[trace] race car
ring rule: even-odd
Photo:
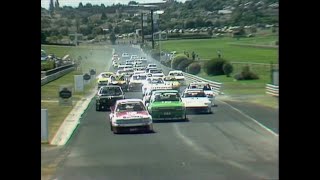
[[[172,70],[174,71],[170,71],[168,74],[168,76],[172,76],[179,81],[181,85],[185,85],[185,78],[182,71],[180,70]]]
[[[96,103],[96,111],[104,110],[108,110],[110,107],[114,105],[116,101],[120,99],[124,99],[124,94],[120,86],[113,86],[108,85],[106,86],[102,86],[98,91],[95,97]]]
[[[97,79],[97,85],[99,90],[101,86],[103,86],[108,85],[109,79],[111,75],[115,75],[114,74],[113,72],[103,72],[99,74],[96,79]]]
[[[128,79],[125,78],[127,77],[123,74],[118,75],[114,74],[116,75],[112,75],[109,77],[108,84],[109,85],[117,85],[121,87],[123,89],[121,90],[127,91],[128,89]]]
[[[213,89],[208,83],[204,82],[193,82],[188,85],[187,89],[203,89],[205,94],[206,94],[210,101],[211,101],[212,105],[215,105],[215,98],[216,94],[215,94]]]
[[[176,90],[158,90],[154,92],[153,93],[150,99],[150,102],[146,105],[148,110],[151,115],[153,120],[187,120],[186,111],[184,104],[181,99],[178,91]]]
[[[183,93],[181,98],[188,112],[197,112],[212,113],[212,106],[211,102],[206,95],[202,89],[186,89]]]
[[[172,85],[168,84],[165,84],[162,78],[148,77],[145,83],[143,84],[142,89],[142,94],[144,94],[145,93],[147,89],[172,89]]]
[[[147,75],[145,74],[136,74],[132,75],[129,81],[128,90],[128,91],[131,90],[141,90],[142,85],[143,85],[147,78]]]
[[[115,105],[116,106],[111,107],[111,112],[109,116],[110,120],[110,124],[111,132],[112,130],[114,134],[122,132],[126,131],[128,132],[143,131],[147,131],[152,132],[153,130],[153,121],[151,116],[146,109],[141,99],[125,99],[123,100],[118,100]]]
[[[172,85],[172,89],[174,89],[179,90],[181,85],[179,81],[173,76],[165,76],[164,79],[165,84],[167,84]]]

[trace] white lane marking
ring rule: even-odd
[[[193,149],[194,151],[195,152],[207,158],[210,158],[215,159],[221,163],[228,164],[239,169],[246,171],[251,175],[261,179],[261,178],[264,179],[261,176],[256,174],[258,172],[253,172],[252,169],[249,168],[239,163],[228,159],[224,157],[221,157],[212,153],[208,151],[204,148],[199,145],[198,145],[189,138],[182,134],[177,124],[174,124],[175,131],[178,136],[178,138],[182,139],[182,141]]]
[[[246,114],[240,110],[227,103],[220,100],[216,100],[223,103],[227,105],[244,116],[251,120],[257,124],[261,127],[263,128],[272,134],[277,137],[279,136],[277,133],[273,132],[273,131],[262,124],[258,122],[258,121]]]

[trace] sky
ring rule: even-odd
[[[78,7],[78,6],[81,1],[83,5],[88,4],[86,3],[90,3],[93,5],[99,5],[104,4],[105,6],[109,6],[113,4],[119,4],[117,3],[123,4],[127,4],[132,0],[58,0],[60,5],[60,7],[67,6]],[[50,0],[41,0],[41,7],[48,9],[49,8],[49,4]],[[135,0],[136,2],[141,3],[159,2],[164,2],[161,0]],[[185,2],[185,0],[176,0],[180,2]],[[54,1],[55,3],[55,0]]]

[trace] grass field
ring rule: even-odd
[[[81,69],[78,71],[74,71],[64,76],[41,87],[41,99],[44,100],[41,104],[41,108],[48,109],[49,127],[49,143],[65,118],[70,112],[72,109],[72,107],[64,106],[60,106],[57,101],[58,101],[58,95],[59,89],[61,85],[69,85],[74,88],[74,75],[83,74],[88,72],[92,68],[96,69],[98,73],[105,70],[105,69],[111,60],[112,49],[103,47],[89,46],[68,47],[68,46],[63,47],[55,46],[44,46],[40,48],[42,48],[48,52],[48,53],[52,53],[59,57],[60,55],[69,54],[74,57],[83,56],[81,63]],[[92,80],[90,84],[86,85],[83,92],[74,92],[72,97],[74,104],[84,96],[89,94],[90,92],[96,85],[95,80]],[[92,49],[92,54],[90,53]],[[86,56],[88,58],[83,58]]]
[[[192,40],[181,40],[165,41],[161,42],[161,48],[169,52],[176,51],[179,53],[186,51],[191,55],[192,51],[199,54],[201,65],[202,65],[206,62],[200,59],[210,59],[216,57],[217,57],[217,50],[221,50],[223,58],[229,61],[239,62],[260,63],[265,63],[269,64],[271,62],[277,65],[278,61],[278,49],[263,48],[259,47],[235,46],[231,43],[262,45],[274,45],[274,42],[278,40],[278,35],[268,34],[263,34],[259,36],[250,38],[240,38],[240,40],[228,37],[214,39]],[[257,74],[260,78],[257,80],[252,80],[236,81],[232,76],[241,72],[242,68],[247,64],[233,64],[234,70],[230,77],[226,77],[225,75],[219,76],[208,76],[203,70],[197,75],[206,79],[223,83],[222,91],[226,96],[243,101],[255,103],[266,106],[276,108],[278,107],[278,99],[269,95],[266,95],[265,90],[266,84],[271,82],[271,76],[270,65],[257,65],[249,64],[250,70]]]
[[[277,36],[273,35],[266,35],[262,36],[249,38],[241,38],[238,40],[234,38],[228,37],[212,39],[183,40],[161,41],[161,49],[169,52],[173,51],[177,51],[178,53],[189,52],[190,56],[193,51],[199,55],[200,59],[209,59],[217,57],[217,51],[220,50],[223,58],[229,61],[244,62],[269,63],[271,62],[278,63],[278,50],[276,49],[259,48],[235,46],[229,43],[249,44],[268,45],[273,43],[277,40]]]

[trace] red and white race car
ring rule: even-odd
[[[124,131],[128,132],[143,131],[153,132],[153,123],[151,115],[149,113],[146,108],[141,99],[124,99],[122,100],[118,100],[115,105],[111,108],[110,119],[110,123],[111,131],[116,134]]]

